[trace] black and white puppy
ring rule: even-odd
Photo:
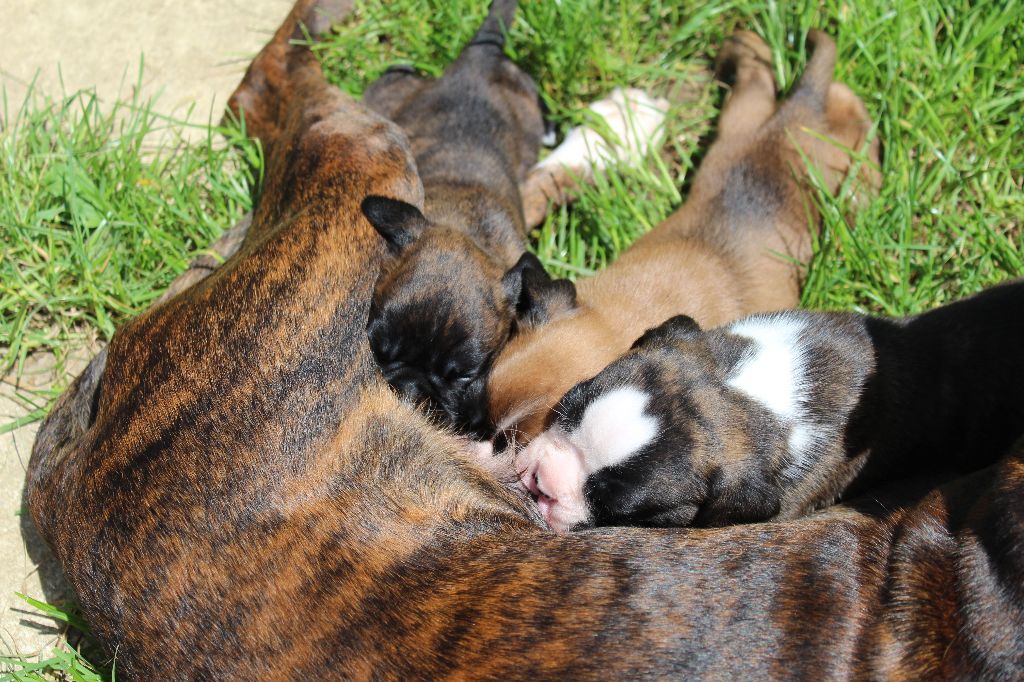
[[[994,462],[1024,431],[1024,282],[1014,282],[906,320],[802,311],[756,315],[718,329],[703,331],[687,316],[676,317],[642,335],[631,350],[596,376],[570,389],[557,406],[553,423],[516,456],[515,468],[553,529],[563,531],[600,525],[711,526],[796,517],[886,478],[907,474],[973,470]]]

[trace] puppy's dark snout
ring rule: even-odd
[[[422,378],[415,373],[399,370],[400,371],[387,373],[385,378],[392,387],[407,401],[416,404],[429,396],[429,392],[423,382]]]

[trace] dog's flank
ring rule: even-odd
[[[27,508],[75,590],[92,631],[116,663],[118,679],[254,679],[318,679],[761,678],[1012,678],[1024,663],[1020,578],[1024,573],[1024,464],[1015,453],[995,466],[926,495],[914,504],[885,501],[889,509],[843,507],[793,522],[700,531],[604,529],[568,536],[545,532],[530,505],[495,483],[464,445],[400,402],[382,379],[368,347],[364,326],[374,282],[386,254],[379,236],[363,218],[359,206],[369,193],[422,202],[407,141],[399,130],[327,85],[308,49],[288,39],[315,5],[304,1],[252,66],[232,103],[245,103],[266,150],[266,180],[250,236],[239,251],[203,281],[125,325],[46,419],[28,465]]]
[[[676,314],[687,313],[705,327],[718,326],[753,313],[790,308],[798,303],[801,264],[811,255],[811,230],[819,218],[805,191],[808,162],[821,171],[826,187],[833,192],[851,169],[851,159],[842,149],[863,149],[872,123],[862,103],[847,87],[830,81],[836,53],[829,37],[815,31],[808,38],[815,49],[807,69],[790,98],[777,104],[768,48],[756,35],[740,31],[724,48],[717,64],[720,77],[734,83],[720,118],[718,138],[702,162],[685,205],[620,255],[614,263],[593,277],[577,280],[576,285],[547,279],[523,280],[523,293],[541,313],[524,323],[496,360],[487,387],[491,423],[509,424],[508,415],[526,403],[537,407],[511,424],[522,443],[538,435],[552,418],[551,408],[574,384],[594,375],[624,352],[643,331]],[[877,181],[871,171],[858,179],[868,185]],[[878,144],[871,144],[868,155],[878,160]]]
[[[513,464],[551,526],[561,531],[600,524],[711,525],[794,518],[892,478],[922,472],[965,472],[989,463],[1024,432],[1024,317],[1024,282],[1008,284],[905,321],[800,311],[755,316],[715,330],[701,331],[691,319],[677,318],[647,332],[630,352],[593,378],[570,390],[555,408],[555,423],[521,452]],[[968,441],[976,446],[970,460],[959,458]]]
[[[391,70],[367,90],[363,101],[401,126],[408,134],[426,196],[423,210],[389,197],[370,196],[362,204],[364,214],[385,239],[394,258],[387,263],[375,289],[368,327],[371,348],[389,383],[410,403],[421,404],[444,421],[470,433],[486,432],[485,377],[494,355],[513,332],[516,317],[526,312],[519,297],[523,270],[543,270],[536,258],[524,253],[526,227],[519,186],[536,160],[545,129],[534,82],[503,54],[504,36],[517,6],[513,0],[495,0],[479,31],[438,80],[427,80],[405,70]]]

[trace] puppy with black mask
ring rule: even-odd
[[[516,317],[526,311],[520,295],[523,272],[544,270],[535,256],[525,253],[525,224],[519,186],[537,159],[545,127],[534,81],[503,54],[504,34],[515,12],[516,1],[495,0],[482,26],[454,63],[436,81],[419,77],[409,69],[392,69],[368,89],[363,100],[372,108],[400,125],[409,137],[425,193],[424,211],[391,197],[369,196],[362,204],[363,213],[386,241],[394,259],[385,265],[374,292],[368,324],[370,346],[389,383],[409,401],[421,404],[436,416],[468,433],[485,433],[485,378],[493,357],[514,331]]]
[[[675,317],[640,337],[633,349],[591,379],[574,386],[558,403],[553,424],[516,456],[515,465],[524,486],[533,494],[550,526],[560,531],[597,525],[708,526],[794,518],[887,479],[905,475],[972,471],[994,462],[1024,431],[1024,281],[1017,281],[906,320],[801,311],[757,315],[705,332],[688,316]]]

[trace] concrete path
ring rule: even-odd
[[[40,92],[53,97],[94,86],[105,104],[129,95],[137,80],[140,56],[144,56],[145,66],[141,96],[160,95],[154,108],[160,113],[180,117],[194,104],[193,122],[218,121],[226,101],[251,58],[284,17],[292,3],[285,0],[1,0],[0,25],[4,27],[0,48],[0,87],[6,90],[9,109],[19,106],[33,77]],[[52,621],[40,617],[14,593],[19,591],[39,599],[60,594],[61,579],[45,549],[33,537],[31,525],[20,513],[25,469],[38,422],[0,436],[0,655],[47,653],[59,634]],[[55,379],[53,358],[42,355],[33,358],[17,389],[10,375],[0,381],[0,426],[29,413],[29,407],[16,397],[47,386]],[[64,371],[73,375],[82,369],[92,353],[88,347],[76,351]]]
[[[219,120],[224,104],[254,53],[263,45],[291,7],[289,0],[4,0],[0,5],[0,26],[5,27],[0,45],[0,85],[7,89],[9,108],[20,103],[34,77],[38,90],[55,97],[65,92],[94,87],[105,102],[130,95],[139,75],[140,58],[144,60],[142,95],[160,95],[156,109],[162,113],[182,116],[194,104],[193,121]]]

